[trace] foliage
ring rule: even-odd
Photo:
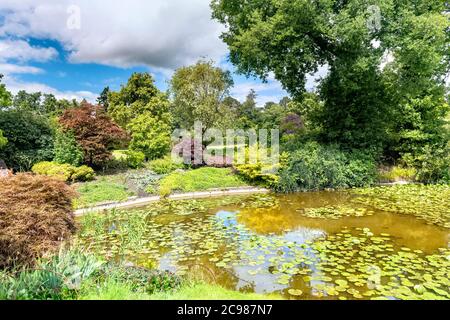
[[[107,87],[104,88],[100,95],[97,99],[97,103],[101,106],[107,111],[108,111],[109,105],[108,97],[110,93],[110,89],[108,85]]]
[[[53,131],[49,122],[46,118],[27,112],[22,112],[11,110],[0,111],[0,128],[3,132],[4,137],[8,139],[8,143],[4,148],[0,150],[0,158],[5,160],[6,164],[11,168],[18,171],[26,171],[30,169],[34,163],[53,159]]]
[[[70,181],[70,182],[81,181],[89,181],[94,179],[95,173],[93,169],[87,166],[76,167],[69,164],[62,164],[54,162],[41,162],[36,164],[32,168],[32,172],[41,175],[51,176],[52,177],[65,182]]]
[[[151,170],[143,170],[141,171],[131,172],[126,174],[126,183],[129,188],[135,192],[140,195],[153,194],[157,193],[159,185],[159,181],[164,175],[158,174]]]
[[[166,156],[166,157],[149,162],[148,167],[153,171],[158,174],[163,174],[161,175],[169,174],[174,171],[178,169],[183,169],[185,165],[178,163],[174,162],[171,157],[172,156]]]
[[[74,218],[72,208],[72,200],[74,193],[72,189],[62,182],[43,176],[36,176],[28,174],[18,174],[12,177],[1,178],[0,199],[0,268],[11,267],[18,265],[29,265],[34,263],[35,259],[58,248],[61,241],[69,238],[75,232]]]
[[[378,177],[379,181],[384,182],[394,182],[403,180],[410,181],[414,181],[415,177],[417,173],[415,169],[414,168],[395,166],[394,167],[385,169],[380,169],[382,170],[378,173]]]
[[[18,269],[11,273],[6,273],[0,274],[1,281],[0,282],[0,299],[15,300],[52,300],[73,299],[82,282],[91,277],[101,268],[102,264],[92,256],[86,255],[76,249],[68,252],[61,250],[57,255],[39,260],[34,268]]]
[[[183,172],[175,172],[163,178],[160,183],[160,187],[159,191],[162,196],[166,196],[175,191],[188,192],[203,191],[215,188],[219,189],[222,188],[238,187],[246,185],[239,177],[233,174],[231,169],[227,168],[216,168],[205,167],[197,169]]]
[[[235,169],[239,175],[243,177],[247,181],[254,183],[258,183],[268,187],[277,185],[279,178],[275,173],[265,172],[265,169],[261,163],[256,164],[247,164],[239,165],[235,166]],[[270,170],[272,168],[267,166],[266,170]]]
[[[174,72],[170,85],[170,91],[173,97],[173,105],[172,112],[175,124],[182,128],[189,129],[193,128],[195,120],[202,122],[205,131],[209,128],[217,127],[232,115],[226,109],[222,107],[222,102],[229,94],[229,90],[233,84],[232,78],[230,73],[214,66],[211,61],[204,61],[200,60],[194,65],[180,68]]]
[[[407,165],[415,168],[417,172],[416,177],[417,181],[425,183],[450,183],[450,141],[445,145],[441,146],[431,145],[426,145],[422,147],[414,154],[406,154],[402,156]]]
[[[143,167],[144,162],[145,160],[145,156],[142,152],[129,150],[116,150],[114,151],[113,152],[113,157],[115,161],[121,164],[125,167],[129,167],[130,168],[135,169]]]
[[[56,130],[54,146],[54,153],[55,155],[53,160],[58,163],[63,164],[68,164],[76,167],[80,165],[83,161],[83,150],[78,146],[77,142],[73,133],[69,131],[64,132],[61,130]]]
[[[342,188],[368,186],[375,182],[376,174],[376,167],[372,158],[359,152],[346,153],[342,151],[336,146],[323,146],[316,143],[307,143],[289,156],[288,164],[281,170],[279,183],[276,187],[277,191],[290,192],[302,190],[320,190],[330,188]]]
[[[151,75],[147,73],[134,73],[128,81],[127,85],[123,86],[119,92],[111,92],[108,97],[109,105],[108,112],[112,117],[120,126],[128,131],[131,137],[130,148],[131,150],[143,152],[148,159],[154,159],[162,156],[168,152],[170,147],[171,120],[171,116],[169,112],[169,102],[166,95],[158,90]]]
[[[160,117],[156,117],[149,112],[147,112],[138,116],[131,121],[127,127],[131,134],[130,150],[133,150],[144,153],[148,159],[156,159],[169,153],[171,140],[170,135],[170,125],[169,114],[165,113]],[[154,108],[165,108],[164,103],[168,107],[167,101],[160,101]],[[155,102],[154,98],[147,106]]]
[[[43,94],[40,92],[28,93],[24,90],[20,90],[14,97],[12,105],[12,108],[17,111],[29,112],[47,117],[49,117],[62,114],[65,110],[71,107],[75,107],[79,104],[74,100],[70,102],[63,99],[59,100],[52,94]]]
[[[3,136],[3,133],[0,129],[0,149],[4,147],[7,143],[8,142],[7,138]]]
[[[230,48],[230,59],[240,73],[266,79],[272,74],[295,99],[300,101],[304,98],[306,76],[326,66],[329,72],[319,82],[319,93],[324,105],[307,115],[320,130],[320,136],[325,142],[340,143],[352,148],[365,148],[374,153],[380,152],[396,140],[396,128],[408,127],[409,119],[401,117],[401,110],[415,100],[428,95],[436,102],[444,97],[445,76],[448,72],[449,53],[447,45],[450,22],[445,14],[445,0],[428,0],[420,4],[416,2],[381,0],[373,8],[365,1],[352,0],[341,3],[326,0],[308,1],[268,0],[261,9],[261,1],[212,0],[213,17],[228,27],[221,37]]]
[[[113,122],[109,116],[105,113],[104,109],[98,106],[94,106],[88,103],[83,103],[80,107],[66,110],[59,120],[60,125],[66,130],[73,132],[78,144],[82,148],[84,155],[84,163],[96,167],[102,167],[112,158],[111,151],[118,143],[122,142],[127,138],[125,132]]]
[[[7,90],[5,84],[2,84],[1,82],[4,76],[3,74],[0,74],[0,110],[1,110],[10,106],[12,102],[12,96],[10,92],[8,91]]]
[[[104,178],[100,178],[99,180],[78,185],[76,189],[80,196],[75,201],[75,206],[79,208],[82,207],[86,207],[99,204],[106,202],[114,202],[127,200],[127,199],[134,194],[128,190],[126,186],[121,183],[109,181]]]

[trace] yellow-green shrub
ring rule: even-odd
[[[32,168],[32,172],[36,174],[51,176],[57,179],[64,181],[88,181],[94,179],[95,173],[93,169],[87,166],[75,167],[71,165],[67,164],[61,164],[54,162],[42,162],[35,164]]]
[[[382,170],[378,175],[379,180],[383,182],[385,181],[390,182],[394,182],[398,181],[403,180],[411,181],[414,180],[417,173],[415,169],[413,168],[407,168],[395,166],[396,167],[393,167],[388,170]]]
[[[71,177],[71,180],[74,181],[90,181],[94,179],[95,175],[95,173],[93,169],[85,165],[82,166],[73,168],[75,169]]]

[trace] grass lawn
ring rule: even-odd
[[[161,292],[150,294],[136,292],[126,285],[110,281],[98,287],[91,287],[89,291],[79,297],[78,300],[267,300],[282,300],[281,296],[273,294],[269,295],[264,295],[252,293],[245,293],[229,290],[217,285],[211,285],[202,283],[190,284],[186,284],[179,288],[172,291]]]
[[[175,172],[163,178],[160,183],[160,194],[164,196],[168,195],[174,191],[186,192],[203,191],[211,189],[215,189],[246,186],[246,182],[232,172],[231,168],[220,168],[205,167],[194,170],[181,172]]]
[[[122,182],[118,181],[117,177],[112,178],[106,177],[102,177],[95,181],[85,183],[81,184],[76,187],[76,191],[78,192],[79,196],[74,202],[76,208],[88,207],[99,203],[113,201],[124,201],[129,197],[134,195]]]

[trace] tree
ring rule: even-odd
[[[1,129],[0,132],[0,149],[4,147],[7,143],[8,142],[7,138],[3,136],[3,133]]]
[[[171,140],[171,118],[169,110],[169,102],[166,94],[159,91],[154,84],[154,81],[151,75],[147,73],[134,73],[128,81],[127,85],[123,86],[119,92],[111,92],[109,96],[109,105],[108,112],[119,125],[127,131],[131,137],[130,148],[135,151],[139,151],[144,153],[148,159],[152,159],[160,157],[169,151]]]
[[[109,93],[110,95],[110,90],[109,86],[108,86],[104,88],[100,95],[97,99],[97,103],[105,108],[106,111],[108,111],[109,104],[108,99]]]
[[[55,135],[54,150],[55,155],[53,160],[58,163],[63,164],[69,164],[73,166],[78,167],[82,163],[84,158],[84,154],[82,148],[78,144],[73,133],[68,130],[64,131],[58,128]]]
[[[4,74],[0,74],[0,110],[3,108],[9,107],[11,105],[12,101],[11,102],[12,97],[11,93],[8,91],[7,90],[5,85],[1,83],[2,80],[4,76],[2,75]]]
[[[48,119],[44,117],[27,111],[10,110],[0,111],[0,128],[9,143],[0,150],[0,158],[4,160],[9,167],[17,171],[26,171],[30,170],[33,164],[37,162],[53,160],[53,130]]]
[[[322,138],[329,141],[337,141],[352,147],[380,149],[386,146],[393,138],[395,122],[401,125],[402,119],[397,117],[399,109],[413,100],[429,95],[438,100],[443,96],[444,82],[450,58],[448,47],[450,22],[444,14],[445,5],[443,0],[406,1],[402,0],[378,0],[373,5],[365,1],[354,0],[344,1],[316,0],[295,1],[283,0],[251,0],[243,2],[239,0],[212,0],[213,16],[228,27],[221,37],[230,47],[230,58],[241,73],[266,79],[272,72],[294,99],[301,100],[305,91],[306,76],[317,71],[320,66],[328,65],[329,73],[320,83],[320,95],[324,103],[319,113],[314,116],[322,130]]]
[[[208,128],[219,127],[230,115],[229,110],[223,107],[223,102],[229,95],[229,90],[233,85],[233,81],[230,73],[214,66],[213,62],[200,60],[194,65],[178,69],[173,76],[170,85],[170,90],[173,100],[172,113],[175,125],[185,129],[191,129],[196,121],[202,122],[204,133]]]
[[[77,142],[83,151],[84,155],[84,162],[90,166],[99,167],[103,167],[112,157],[111,151],[115,145],[126,140],[126,133],[115,123],[112,120],[102,107],[92,105],[88,103],[82,103],[80,107],[66,110],[59,119],[59,123],[65,131],[72,131]]]
[[[44,113],[41,107],[41,102],[42,94],[41,92],[29,93],[23,90],[20,90],[14,97],[13,101],[13,105],[14,109],[19,110],[40,113],[38,114],[42,114]]]
[[[255,90],[251,89],[245,100],[239,107],[237,111],[237,115],[239,123],[240,128],[243,129],[256,128],[260,124],[261,118],[261,110],[257,109],[256,100],[257,96]]]

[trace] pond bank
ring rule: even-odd
[[[268,193],[271,191],[265,188],[247,187],[241,188],[235,188],[224,190],[217,190],[176,194],[171,195],[164,199],[174,200],[195,199],[233,195],[252,194],[264,193]],[[144,206],[162,200],[161,196],[153,196],[149,197],[145,197],[127,201],[123,202],[119,202],[106,204],[95,206],[88,208],[81,208],[76,210],[75,213],[76,216],[81,216],[89,212],[106,210],[115,209],[126,209]]]

